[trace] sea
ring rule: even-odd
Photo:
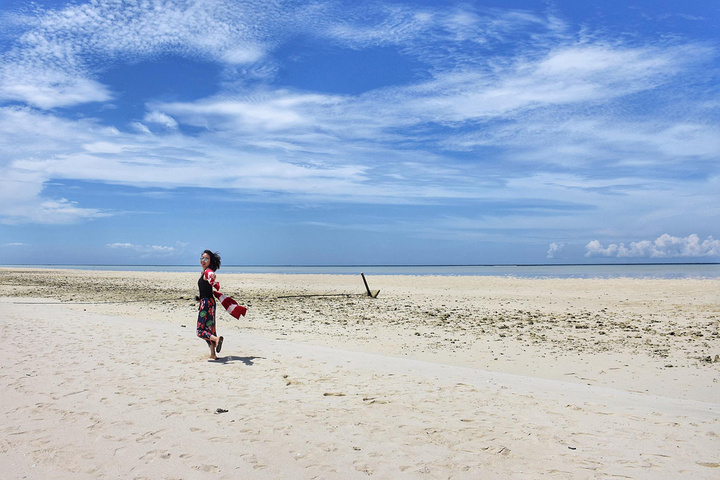
[[[559,279],[572,278],[586,279],[593,278],[609,279],[615,278],[662,279],[720,279],[720,263],[655,263],[653,264],[594,264],[550,265],[357,265],[335,266],[264,266],[260,265],[244,266],[222,266],[222,273],[253,274],[263,273],[280,274],[305,274],[374,275],[397,275],[486,276]],[[5,268],[21,267],[29,268],[76,269],[85,270],[173,272],[194,272],[200,270],[198,265],[1,265]]]

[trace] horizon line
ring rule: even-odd
[[[310,267],[326,268],[341,267],[345,268],[350,267],[521,267],[544,266],[627,266],[650,265],[720,265],[720,262],[623,262],[619,263],[514,263],[482,264],[246,264],[236,264],[226,265],[226,267],[269,267],[282,268],[301,267],[305,268]],[[52,266],[113,267],[195,267],[195,264],[114,264],[110,263],[104,264],[56,263],[18,263],[16,264],[0,264],[0,266]]]

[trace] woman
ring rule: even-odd
[[[217,355],[221,350],[223,341],[223,337],[216,334],[216,320],[215,322],[216,303],[213,293],[213,285],[216,281],[215,276],[215,272],[220,268],[221,260],[219,253],[205,250],[201,256],[200,262],[203,272],[198,281],[199,293],[198,299],[200,303],[197,325],[197,336],[205,340],[208,344],[210,348],[210,358],[216,361]]]

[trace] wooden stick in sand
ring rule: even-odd
[[[380,291],[379,290],[373,291],[370,290],[366,279],[363,272],[362,274],[361,272],[361,276],[365,285],[367,291],[367,295],[373,298],[377,298],[378,295]]]

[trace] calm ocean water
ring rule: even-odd
[[[433,275],[456,276],[492,276],[530,278],[643,278],[659,279],[706,278],[720,279],[720,264],[616,264],[612,265],[505,265],[483,266],[222,266],[222,273],[333,274],[354,275],[362,272],[368,275]],[[199,271],[199,265],[164,266],[131,265],[22,265],[22,267],[123,271],[186,272]],[[2,267],[13,267],[11,264]]]

